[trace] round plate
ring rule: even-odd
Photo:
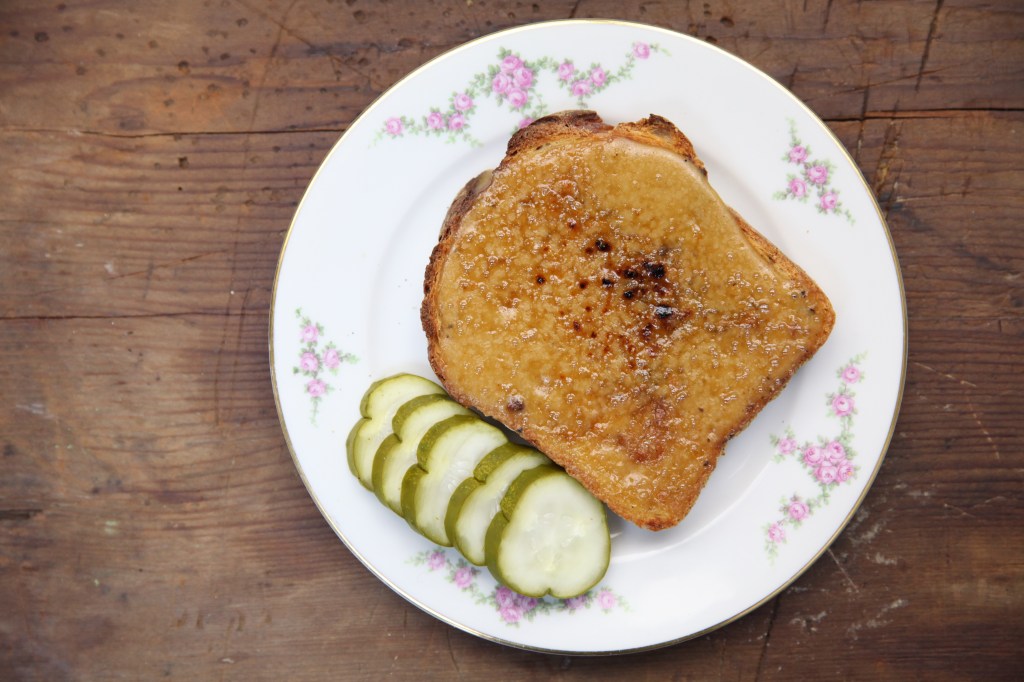
[[[839,142],[816,116],[770,77],[719,49],[687,36],[644,25],[599,21],[565,21],[524,26],[475,40],[425,64],[386,92],[353,123],[327,156],[299,206],[281,254],[271,316],[271,364],[279,413],[297,468],[317,506],[344,543],[382,581],[413,604],[456,627],[494,641],[528,649],[566,653],[611,653],[651,648],[691,638],[736,619],[777,594],[819,557],[851,518],[875,476],[890,440],[902,392],[906,354],[905,302],[892,240],[864,179]],[[456,551],[431,545],[360,485],[347,470],[344,441],[357,418],[360,398],[372,381],[402,371],[432,377],[419,317],[424,269],[449,204],[466,180],[499,163],[512,132],[545,112],[592,108],[611,124],[658,114],[671,120],[691,139],[721,197],[818,282],[834,303],[838,321],[828,342],[741,434],[734,438],[691,513],[675,528],[652,534],[610,515],[613,544],[611,565],[600,585],[573,600],[527,599],[496,584],[487,571],[466,564]]]

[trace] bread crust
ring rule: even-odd
[[[671,490],[647,506],[635,500],[606,496],[606,472],[554,449],[545,448],[543,434],[529,421],[516,412],[499,411],[490,406],[478,404],[477,398],[449,377],[449,362],[441,352],[439,279],[467,214],[490,186],[493,179],[527,150],[538,150],[549,144],[601,134],[611,139],[624,138],[653,148],[671,151],[689,162],[705,176],[707,172],[689,140],[670,122],[660,116],[652,115],[638,122],[609,126],[593,111],[568,111],[547,116],[515,134],[509,142],[506,156],[495,170],[486,172],[468,182],[454,200],[442,226],[438,243],[433,249],[425,274],[421,320],[428,342],[428,359],[437,376],[455,400],[478,409],[521,434],[523,438],[537,446],[621,516],[647,529],[660,530],[676,525],[690,510],[711,473],[728,440],[745,428],[761,409],[782,390],[798,369],[824,344],[834,325],[834,311],[827,297],[808,275],[734,211],[729,209],[750,247],[797,285],[800,295],[807,298],[807,309],[817,317],[818,332],[806,340],[803,350],[787,370],[771,378],[761,396],[751,400],[740,417],[717,432],[703,445],[703,464],[684,488]],[[660,433],[659,405],[655,403],[643,420],[648,433]],[[672,446],[672,442],[653,445],[655,453]]]

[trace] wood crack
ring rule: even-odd
[[[145,133],[121,133],[91,130],[71,129],[8,127],[0,129],[0,134],[58,134],[74,136],[90,136],[115,139],[133,139],[238,136],[313,134],[323,133],[341,135],[348,131],[348,125],[339,127],[311,127],[287,129],[226,130],[222,131],[164,131]],[[993,114],[1006,113],[1013,114],[1024,113],[1024,107],[949,107],[938,109],[926,109],[891,111],[868,111],[849,116],[832,116],[822,119],[828,122],[855,122],[872,119],[907,118],[950,118],[966,114]],[[794,79],[798,72],[795,68],[788,77]],[[885,83],[872,83],[871,86],[882,85]]]
[[[859,127],[857,139],[854,151],[854,156],[855,162],[859,167],[860,161],[860,154],[862,148],[865,124],[867,120],[868,103],[871,84],[870,79],[864,89],[862,104],[859,120]]]
[[[118,139],[128,139],[169,138],[264,135],[284,135],[296,133],[325,133],[340,134],[346,132],[348,128],[344,127],[321,127],[299,128],[284,130],[279,129],[207,131],[167,131],[144,133],[122,133],[75,129],[31,128],[8,127],[0,129],[0,134],[18,133],[23,134],[60,134],[74,136],[91,136]]]
[[[792,92],[796,77],[798,73],[799,67],[799,58],[794,64],[793,68],[788,77],[786,83],[786,88]]]
[[[323,133],[340,135],[348,131],[348,125],[339,127],[319,127],[297,128],[285,130],[277,129],[232,130],[216,131],[165,131],[145,133],[120,133],[94,130],[9,127],[0,129],[0,134],[60,134],[74,136],[91,136],[116,139],[132,139],[240,136],[311,134]],[[873,119],[883,120],[891,118],[950,118],[968,114],[993,114],[1006,113],[1013,114],[1024,113],[1024,107],[948,107],[939,109],[914,109],[895,111],[867,111],[849,116],[832,116],[822,119],[828,122],[856,122]],[[794,70],[789,77],[794,77],[798,71]],[[881,83],[871,83],[872,87]]]
[[[43,512],[43,510],[38,508],[17,508],[13,509],[0,509],[0,522],[7,521],[26,521]]]
[[[827,551],[828,555],[836,565],[839,571],[854,593],[859,593],[860,589],[849,574],[843,565],[836,556],[830,547]]]
[[[80,314],[58,315],[40,315],[6,316],[0,317],[0,323],[5,322],[32,321],[37,322],[64,321],[107,320],[144,319],[201,317],[205,316],[223,318],[226,314],[221,310],[216,311],[193,311],[171,312],[107,315],[88,315]],[[230,317],[240,317],[244,314],[251,314],[252,310],[245,313],[239,311],[226,313]]]
[[[763,675],[765,662],[767,657],[767,650],[769,646],[772,632],[777,618],[781,594],[773,600],[767,629],[764,638],[764,642],[759,654],[755,678],[755,682],[762,679]]]
[[[938,24],[939,15],[945,0],[937,0],[935,8],[930,24],[915,84],[915,92],[919,91],[921,83],[929,56],[931,47]]]
[[[960,116],[978,114],[1007,113],[1024,113],[1024,108],[1005,107],[1007,108],[961,107],[957,108],[927,109],[910,109],[863,111],[855,116],[830,116],[822,120],[826,122],[858,122],[868,120],[914,119],[936,119],[955,118]]]
[[[903,126],[902,122],[898,123],[893,119],[889,124],[886,130],[879,159],[871,179],[871,189],[883,205],[884,212],[887,216],[898,199],[899,179],[901,174],[903,163],[899,156],[899,143]]]
[[[269,22],[277,26],[279,30],[277,40],[271,55],[273,57],[280,43],[282,34],[286,34],[304,44],[312,51],[326,56],[329,62],[331,70],[336,80],[340,80],[342,66],[346,67],[364,79],[373,88],[372,80],[369,75],[345,62],[325,49],[321,48],[297,32],[286,26],[284,22],[293,7],[288,8],[280,21],[262,10],[258,7],[254,7],[243,0],[240,4]]]

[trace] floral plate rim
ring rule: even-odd
[[[824,554],[860,508],[878,473],[892,439],[902,400],[906,374],[908,335],[905,291],[893,240],[878,203],[849,153],[827,126],[806,106],[775,80],[747,62],[715,46],[675,31],[641,23],[612,20],[565,20],[535,23],[490,33],[458,46],[420,65],[385,91],[360,114],[334,144],[311,179],[306,192],[296,209],[281,248],[273,285],[269,332],[271,380],[276,406],[286,443],[299,476],[326,521],[351,552],[382,582],[409,602],[445,623],[481,638],[516,648],[547,653],[605,655],[650,650],[679,643],[702,635],[735,621],[768,602],[788,587]],[[841,162],[852,168],[861,185],[854,191],[864,191],[872,204],[888,245],[897,283],[902,320],[902,347],[899,352],[900,373],[891,417],[876,464],[867,476],[862,490],[834,531],[813,555],[776,588],[751,605],[708,627],[682,636],[658,640],[642,646],[597,651],[550,648],[527,644],[469,626],[429,605],[399,586],[370,561],[346,536],[327,512],[301,463],[285,418],[279,386],[279,367],[274,344],[276,310],[280,292],[279,288],[287,251],[309,192],[340,147],[342,141],[380,106],[386,95],[401,88],[413,78],[430,69],[442,60],[502,36],[521,33],[541,28],[551,29],[570,25],[612,25],[659,33],[667,39],[690,42],[738,64],[765,80],[799,108],[842,152]],[[336,358],[332,356],[332,362],[325,367],[336,369]]]

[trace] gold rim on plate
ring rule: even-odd
[[[376,97],[352,122],[331,148],[312,177],[303,196],[294,213],[280,251],[273,284],[269,323],[269,352],[272,388],[278,416],[289,452],[302,482],[324,519],[353,555],[374,575],[393,591],[423,611],[451,626],[485,640],[528,651],[566,655],[603,656],[648,651],[670,646],[702,636],[740,619],[776,597],[793,583],[825,553],[846,527],[859,509],[877,477],[893,437],[905,387],[908,347],[908,324],[906,298],[902,275],[891,233],[876,199],[859,168],[845,147],[832,131],[809,107],[772,77],[740,58],[716,46],[676,31],[637,22],[601,19],[574,19],[539,22],[494,32],[469,41],[432,58],[400,79]],[[662,33],[668,38],[696,43],[723,56],[767,81],[806,113],[832,140],[856,175],[873,206],[888,243],[898,287],[903,327],[900,374],[891,421],[876,464],[859,496],[835,531],[812,557],[777,588],[755,603],[730,617],[697,632],[645,646],[627,649],[596,651],[579,651],[551,649],[526,645],[471,628],[437,611],[400,588],[366,559],[352,544],[327,513],[309,481],[296,453],[283,413],[277,382],[274,342],[274,323],[279,283],[284,259],[298,217],[301,213],[309,191],[351,131],[379,105],[384,97],[441,61],[481,44],[506,35],[527,32],[541,28],[580,25],[614,25]]]

